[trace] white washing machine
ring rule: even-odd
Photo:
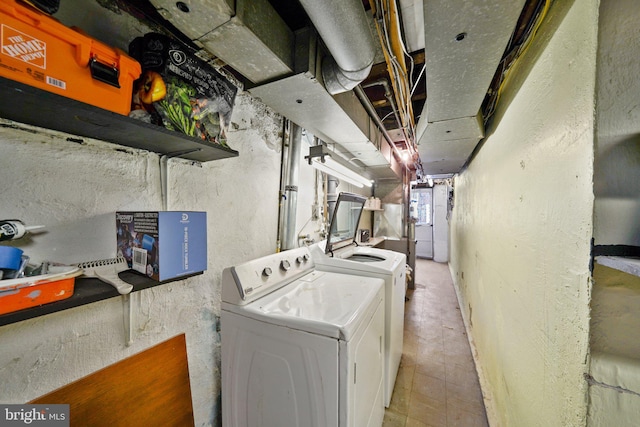
[[[384,373],[384,406],[389,407],[403,350],[404,314],[406,287],[406,255],[399,252],[357,245],[355,239],[361,214],[366,200],[363,196],[347,193],[340,193],[334,210],[328,239],[310,246],[312,258],[318,270],[335,272],[360,276],[380,278],[385,281],[385,350]]]
[[[381,426],[384,417],[383,388],[384,284],[382,279],[361,277],[316,270],[308,248],[299,248],[267,256],[224,270],[222,281],[221,343],[222,351],[222,409],[223,427],[266,427],[305,426],[324,427],[331,426],[346,427]]]

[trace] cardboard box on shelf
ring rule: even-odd
[[[207,269],[207,245],[206,212],[184,211],[138,211],[136,212],[116,212],[117,243],[118,255],[124,256],[131,268],[155,280],[163,281],[202,272]]]

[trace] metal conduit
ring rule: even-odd
[[[302,131],[301,127],[291,122],[288,156],[287,173],[284,190],[284,194],[286,198],[284,209],[284,217],[282,245],[284,251],[296,247],[297,240],[296,231],[297,199],[298,191],[298,181],[300,158]]]
[[[399,129],[401,129],[410,152],[414,154],[418,153],[410,137],[407,132],[407,128],[403,124],[399,115],[399,111],[394,97],[393,92],[388,81],[384,78],[380,78],[365,85],[362,85],[363,88],[379,85],[383,86],[385,92],[384,96],[390,104],[396,121]],[[382,123],[381,119],[379,123]],[[375,108],[372,109],[375,111]],[[376,117],[378,117],[376,113]]]
[[[384,88],[385,92],[384,95],[388,102],[390,103],[398,128],[402,129],[405,139],[408,139],[403,125],[399,115],[398,110],[393,93],[388,82],[385,78],[381,78],[361,86],[364,88],[380,85]]]
[[[400,160],[402,158],[401,154],[395,144],[391,137],[385,128],[381,120],[367,96],[361,86],[357,86],[354,88],[354,92],[357,96],[364,107],[370,116],[374,121],[387,141],[394,152]],[[401,162],[406,169],[408,170],[408,166]]]
[[[354,88],[368,76],[374,61],[375,53],[374,42],[361,0],[299,0],[317,30],[333,58],[325,58],[322,65],[322,73],[326,89],[331,94],[336,94],[348,91]]]

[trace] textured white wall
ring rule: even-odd
[[[640,65],[640,30],[638,26],[640,10],[634,0],[600,0],[597,81],[597,132],[594,182],[595,204],[594,233],[595,243],[599,245],[640,245],[640,107],[640,81],[637,76]],[[593,354],[590,372],[593,379],[590,389],[588,426],[635,426],[640,415],[640,359],[640,342],[637,331],[640,326],[640,278],[596,264],[594,270],[594,281],[591,308],[591,350]]]
[[[507,426],[585,426],[587,407],[587,385],[583,374],[587,373],[590,281],[589,260],[592,231],[595,62],[597,31],[597,0],[555,3],[550,18],[522,64],[515,69],[517,78],[507,87],[495,121],[481,149],[468,168],[455,179],[455,203],[451,225],[451,271],[461,299],[461,308],[470,332],[492,425]]]
[[[134,341],[132,347],[125,347],[122,302],[117,298],[1,327],[0,334],[0,403],[23,403],[178,334],[186,333],[191,383],[196,425],[218,425],[219,369],[219,347],[220,281],[222,268],[275,252],[277,225],[282,119],[243,92],[236,98],[228,144],[240,153],[239,157],[195,165],[183,160],[169,160],[169,210],[200,210],[208,212],[208,269],[203,275],[142,291],[132,297],[134,308]],[[0,121],[0,175],[1,189],[0,218],[20,218],[30,224],[45,224],[48,232],[16,243],[36,259],[73,262],[115,255],[115,228],[112,213],[117,210],[158,210],[162,208],[158,155],[87,139],[82,145],[65,140],[67,135],[41,132],[32,128],[16,129],[11,122]]]
[[[637,337],[637,332],[640,328],[640,277],[634,276],[624,272],[596,264],[594,270],[594,281],[591,306],[591,351],[625,357],[632,359],[638,359],[640,354],[640,341]],[[637,370],[640,375],[640,360],[636,360]]]
[[[596,198],[595,223],[595,244],[617,244],[640,245],[640,172],[640,80],[637,73],[640,68],[640,29],[638,25],[640,18],[640,9],[633,0],[602,0],[600,10],[598,58],[597,121],[597,145],[594,184]]]

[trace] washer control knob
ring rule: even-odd
[[[303,256],[298,256],[296,259],[297,264],[301,264],[305,261]]]
[[[287,271],[291,268],[291,265],[289,261],[285,259],[286,260],[282,260],[280,266],[282,270]]]
[[[262,272],[262,275],[266,277],[269,277],[272,273],[272,269],[269,267],[265,267]]]
[[[307,253],[306,252],[303,256],[303,258],[305,262],[309,261],[310,257],[311,256]]]

